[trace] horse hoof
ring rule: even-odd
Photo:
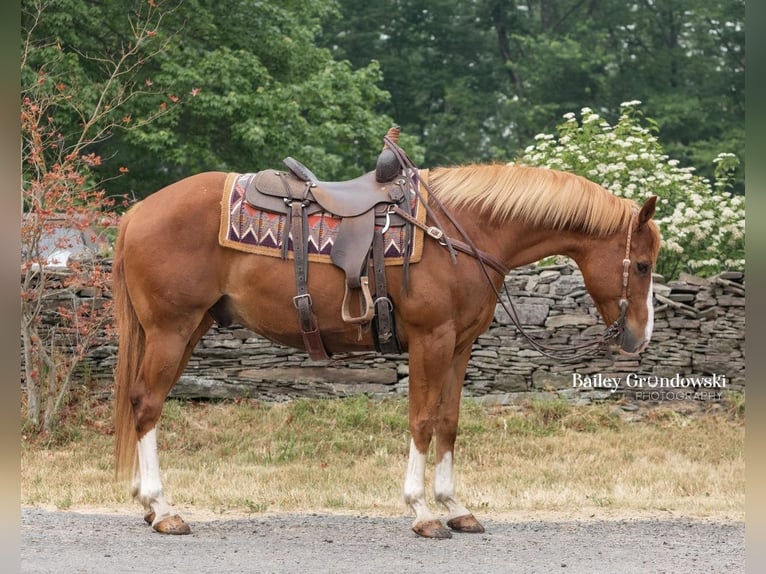
[[[452,536],[451,532],[442,525],[441,521],[435,519],[415,524],[412,528],[413,531],[420,536],[428,538],[445,539],[451,538]]]
[[[183,535],[192,533],[188,524],[184,522],[182,518],[178,515],[174,515],[164,519],[153,525],[153,529],[158,532],[164,534]]]
[[[447,524],[452,530],[462,533],[481,533],[486,532],[484,528],[475,518],[472,514],[467,515],[454,518],[448,521]]]
[[[153,522],[155,517],[155,512],[151,511],[144,515],[144,520],[147,524],[151,526]]]

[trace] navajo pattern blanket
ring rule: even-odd
[[[227,177],[223,192],[219,238],[220,245],[246,252],[281,258],[283,241],[288,241],[288,258],[293,258],[292,234],[290,233],[288,217],[284,214],[272,213],[258,209],[245,202],[244,197],[248,183],[256,175],[252,173],[241,174],[230,173]],[[308,261],[331,263],[330,255],[341,219],[328,213],[321,212],[308,216]],[[406,246],[405,226],[389,228],[384,235],[386,265],[403,265]],[[410,263],[417,263],[422,255],[423,231],[415,226],[413,230],[413,241],[411,246]],[[412,213],[418,220],[424,222],[426,216],[425,209],[416,198],[412,198]],[[427,200],[425,189],[421,186],[421,195]]]

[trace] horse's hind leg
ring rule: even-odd
[[[165,499],[160,473],[156,428],[165,398],[183,371],[196,344],[212,323],[212,319],[206,314],[190,338],[185,341],[177,333],[147,333],[146,351],[138,378],[131,390],[131,397],[138,434],[137,457],[132,490],[133,495],[144,505],[145,519],[158,532],[172,534],[189,534],[190,528]]]

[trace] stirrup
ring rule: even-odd
[[[341,312],[342,318],[344,322],[358,324],[367,323],[372,320],[375,313],[373,301],[369,289],[368,276],[360,277],[360,286],[363,297],[363,302],[359,301],[362,308],[363,314],[357,317],[352,316],[349,311],[350,301],[349,295],[351,291],[346,283]]]

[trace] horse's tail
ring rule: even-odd
[[[133,467],[136,455],[137,435],[132,404],[130,398],[130,387],[136,380],[145,349],[145,334],[136,314],[126,286],[124,263],[124,237],[133,210],[129,210],[122,218],[115,247],[112,274],[113,301],[118,340],[118,352],[115,373],[115,400],[114,417],[116,472],[117,478],[127,478]]]

